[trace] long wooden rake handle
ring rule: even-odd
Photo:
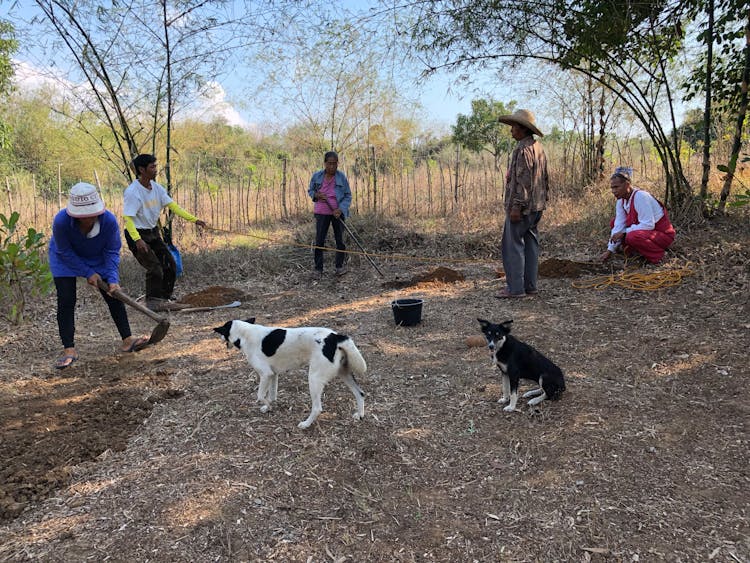
[[[364,248],[358,239],[344,220],[339,217],[335,217],[344,227],[366,258],[381,277],[386,277]],[[332,212],[334,211],[327,199],[324,199],[324,201],[327,206]],[[318,193],[316,190],[316,194]]]
[[[167,317],[162,316],[149,309],[126,294],[121,290],[116,290],[110,294],[117,299],[146,315],[158,323],[162,323],[168,320]],[[100,279],[98,286],[102,291],[109,292],[109,285]]]

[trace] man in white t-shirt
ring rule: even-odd
[[[174,258],[163,239],[157,223],[163,208],[167,207],[176,215],[196,224],[201,227],[205,227],[206,223],[185,211],[171,198],[164,187],[154,181],[157,174],[156,157],[150,154],[141,154],[132,161],[137,177],[125,190],[123,211],[125,226],[125,237],[129,248],[138,261],[146,270],[146,305],[153,310],[162,310],[169,307],[164,304],[172,298],[177,269]]]

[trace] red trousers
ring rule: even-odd
[[[663,212],[662,216],[656,223],[653,230],[637,230],[626,233],[622,246],[623,252],[627,255],[638,253],[651,263],[658,263],[663,257],[666,249],[675,241],[675,229],[669,220],[667,211],[663,204],[657,201]],[[631,205],[626,217],[625,226],[630,227],[639,223],[638,213],[633,198],[642,190],[634,190],[631,196]],[[615,218],[611,222],[611,227],[614,228]],[[646,192],[642,192],[648,197],[654,198]]]
[[[635,230],[627,233],[624,240],[623,249],[626,255],[634,252],[639,254],[651,263],[658,263],[663,257],[667,248],[674,242],[675,234],[673,230],[670,232],[663,232],[655,230]]]

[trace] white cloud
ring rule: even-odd
[[[231,126],[237,126],[249,129],[254,128],[227,99],[226,91],[220,83],[212,81],[205,85],[202,91],[195,99],[185,106],[177,117],[187,118],[205,121],[209,121],[219,118]],[[88,86],[77,84],[66,79],[63,72],[58,69],[43,69],[19,60],[13,60],[14,70],[14,84],[22,92],[36,92],[42,90],[53,92],[57,96],[62,96],[82,88],[88,91]]]
[[[203,90],[195,101],[190,104],[182,114],[185,117],[201,120],[211,120],[217,118],[224,120],[229,126],[239,126],[245,128],[251,128],[251,126],[226,98],[226,92],[223,86],[219,83],[215,81],[211,81],[204,86]]]
[[[59,91],[61,87],[74,89],[74,84],[63,77],[62,73],[53,69],[41,69],[26,62],[15,59],[12,62],[14,70],[13,82],[18,89],[25,92],[30,91],[32,92],[42,90]]]

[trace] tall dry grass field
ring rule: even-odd
[[[371,217],[373,221],[398,221],[402,223],[417,219],[422,229],[446,229],[462,232],[503,226],[503,193],[507,161],[496,168],[491,157],[459,154],[458,158],[438,157],[422,162],[415,167],[404,166],[397,170],[364,174],[360,168],[342,158],[340,169],[347,174],[353,191],[352,214],[356,217]],[[240,235],[259,229],[265,232],[288,220],[299,222],[312,213],[312,205],[307,193],[310,175],[320,166],[316,162],[290,160],[282,165],[281,160],[250,167],[242,175],[229,172],[211,174],[199,167],[177,162],[173,167],[172,197],[184,208],[204,220],[212,227]],[[546,147],[550,162],[551,178],[550,204],[545,216],[546,225],[570,225],[588,235],[600,227],[613,208],[607,180],[609,170],[622,163],[634,165],[636,184],[661,197],[665,194],[661,167],[648,150],[632,143],[614,148],[602,180],[583,186],[569,168],[576,164],[564,147],[549,143]],[[40,192],[31,176],[20,173],[3,179],[0,212],[19,211],[21,228],[32,227],[49,235],[53,216],[66,204],[66,193],[70,186],[59,186],[57,193]],[[80,180],[98,184],[108,208],[119,218],[122,214],[122,195],[127,183],[100,184],[99,177],[113,177],[92,172],[91,177]],[[173,241],[179,246],[195,245],[197,232],[194,226],[178,219],[174,223]],[[686,175],[697,186],[701,171],[699,159],[695,156],[686,158]],[[712,189],[718,193],[722,179],[714,174],[711,179]]]

